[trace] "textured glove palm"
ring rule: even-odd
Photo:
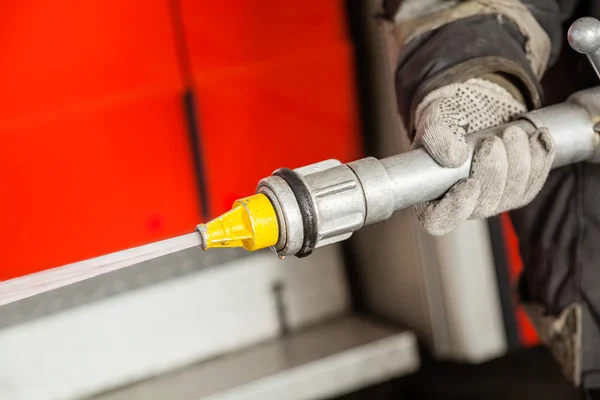
[[[467,219],[485,218],[509,210],[521,207],[529,203],[541,189],[551,168],[555,152],[553,140],[546,129],[539,129],[530,135],[517,126],[512,126],[503,131],[501,135],[484,139],[476,146],[473,156],[470,176],[452,187],[442,198],[416,207],[417,215],[423,226],[430,234],[439,235],[445,234]],[[471,133],[507,122],[526,111],[525,107],[513,98],[508,91],[496,84],[482,79],[472,79],[463,83],[448,85],[429,94],[418,107],[416,113],[416,134],[413,147],[423,147],[443,167],[454,168],[462,165],[468,160],[469,150],[465,138]]]

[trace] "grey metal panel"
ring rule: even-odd
[[[350,305],[339,247],[329,246],[318,250],[308,259],[292,257],[280,260],[268,251],[237,259],[224,264],[126,292],[23,323],[0,329],[0,399],[23,400],[59,400],[80,398],[125,385],[251,346],[279,336],[284,331],[292,332],[349,313]]]
[[[352,316],[330,322],[242,351],[190,367],[91,398],[95,400],[152,400],[156,399],[189,400],[207,399],[216,400],[318,399],[338,395],[415,371],[419,364],[415,336],[410,332],[400,330],[356,316]]]
[[[127,268],[115,271],[15,302],[0,306],[0,329],[29,321],[113,296],[175,278],[190,274],[244,257],[249,256],[247,252],[240,250],[225,250],[214,252],[203,252],[197,247],[143,262]]]
[[[433,238],[423,232],[412,209],[395,212],[391,219],[372,226],[364,227],[351,238],[355,256],[354,280],[365,310],[403,324],[416,332],[437,356],[472,361],[502,353],[504,342],[500,326],[494,323],[500,312],[493,287],[487,278],[494,265],[485,260],[489,245],[487,236],[481,237],[480,221],[470,223],[444,238]],[[391,24],[375,20],[377,2],[362,2],[365,8],[363,15],[366,54],[361,54],[361,60],[368,59],[371,82],[367,85],[371,90],[368,103],[378,105],[367,128],[372,150],[370,155],[378,158],[391,156],[410,150],[410,143],[395,106],[394,70],[400,45],[394,42]],[[461,304],[470,301],[475,305],[463,310],[466,315],[461,315]],[[477,258],[478,262],[464,262],[469,252]],[[490,340],[470,341],[474,334]],[[473,279],[483,279],[482,285],[473,284]],[[478,318],[487,324],[472,324]],[[465,273],[469,268],[473,269],[473,274]],[[455,246],[457,255],[450,251]]]
[[[358,289],[368,311],[408,326],[436,351],[441,351],[448,342],[447,324],[441,300],[441,289],[438,271],[433,267],[437,262],[436,254],[432,241],[421,233],[412,209],[399,210],[388,220],[372,226],[365,226],[350,239],[356,251],[356,278]],[[394,41],[393,24],[384,22],[376,23],[374,16],[379,13],[378,2],[362,2],[362,23],[366,42],[364,58],[370,62],[370,102],[376,105],[369,128],[369,138],[372,144],[372,155],[379,158],[392,156],[410,150],[410,143],[397,110],[394,83],[393,79],[397,54],[401,46]],[[431,298],[430,294],[438,294],[438,298]]]
[[[412,210],[403,210],[394,214],[392,218],[375,226],[365,227],[354,240],[361,250],[356,253],[357,278],[367,310],[375,314],[403,324],[416,332],[422,340],[430,346],[435,353],[446,352],[449,341],[448,323],[443,305],[442,287],[437,267],[437,254],[431,241],[419,232],[419,227]]]

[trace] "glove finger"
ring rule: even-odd
[[[498,211],[506,211],[520,206],[528,186],[531,168],[531,156],[529,138],[526,132],[521,128],[517,126],[510,126],[502,133],[501,137],[503,141],[507,158],[507,175],[506,184],[498,207]]]
[[[417,128],[417,136],[415,141],[417,145],[422,145],[433,159],[442,166],[448,168],[457,168],[464,164],[468,159],[469,151],[464,137],[466,132],[454,116],[456,111],[450,109],[452,106],[447,99],[435,100],[424,113],[420,124]]]
[[[506,182],[508,168],[506,152],[502,140],[496,136],[483,139],[474,152],[471,170],[471,177],[476,179],[480,182],[481,188],[481,192],[477,204],[471,217],[473,219],[489,217],[497,212],[499,204]]]
[[[449,232],[462,222],[468,219],[473,212],[480,194],[480,183],[475,179],[469,178],[457,183],[439,200],[416,206],[415,209],[418,219],[425,230],[432,235],[439,236]]]
[[[531,170],[527,189],[520,205],[523,206],[531,202],[540,191],[544,185],[553,163],[556,150],[554,141],[547,128],[541,128],[532,134],[529,140],[531,152]]]

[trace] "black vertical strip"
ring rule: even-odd
[[[291,331],[289,321],[288,314],[285,302],[285,287],[284,282],[278,281],[273,284],[272,289],[280,330],[280,336],[288,336]]]
[[[191,64],[187,46],[182,13],[179,0],[170,0],[170,9],[172,16],[172,23],[181,72],[185,87],[183,95],[183,106],[184,116],[186,120],[188,135],[193,161],[194,170],[201,214],[204,219],[208,219],[211,215],[209,203],[209,193],[206,179],[199,120],[198,115],[197,99],[194,90],[193,78]]]
[[[366,301],[362,287],[360,278],[361,276],[358,261],[356,255],[357,250],[352,238],[341,242],[342,258],[346,274],[346,278],[352,302],[352,311],[356,313],[362,313],[368,311]]]
[[[211,215],[208,198],[208,189],[205,177],[205,171],[202,154],[202,149],[200,137],[200,131],[197,116],[197,110],[196,97],[192,89],[188,89],[184,94],[184,108],[193,160],[196,180],[196,184],[201,210],[201,214],[204,219],[209,219]]]
[[[374,97],[372,79],[373,70],[365,32],[367,28],[365,23],[367,18],[364,11],[367,7],[364,0],[345,0],[345,7],[346,19],[349,34],[353,47],[354,74],[358,97],[359,120],[363,147],[367,155],[374,154],[375,144],[372,137],[368,137],[365,133],[370,131],[377,123],[377,115],[373,106],[374,102],[369,100]],[[366,306],[360,276],[360,266],[355,253],[357,251],[352,238],[342,243],[342,251],[348,285],[352,300],[353,312],[366,312]]]
[[[377,102],[373,101],[377,96],[375,85],[373,83],[373,77],[377,72],[374,65],[369,48],[366,20],[374,16],[367,15],[368,3],[369,0],[345,0],[345,8],[348,25],[348,30],[353,47],[354,55],[354,67],[355,84],[357,89],[358,97],[359,122],[362,134],[362,142],[366,155],[374,155],[376,150],[375,135],[368,135],[368,132],[378,131],[377,126],[379,123],[376,107]]]
[[[507,344],[509,350],[515,349],[521,347],[519,336],[519,332],[516,319],[516,312],[513,297],[513,291],[510,283],[509,268],[505,253],[506,249],[500,217],[493,217],[488,219],[488,224],[490,235],[498,287]]]

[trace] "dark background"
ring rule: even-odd
[[[553,400],[575,400],[579,399],[576,389],[564,379],[557,365],[548,351],[543,346],[530,349],[515,351],[501,358],[479,365],[463,365],[456,363],[437,362],[423,354],[423,365],[419,372],[413,375],[394,380],[347,395],[335,398],[331,400],[365,400],[369,399],[386,400],[396,399],[407,400],[417,399],[446,400],[462,399],[477,400],[526,400],[534,399]]]

